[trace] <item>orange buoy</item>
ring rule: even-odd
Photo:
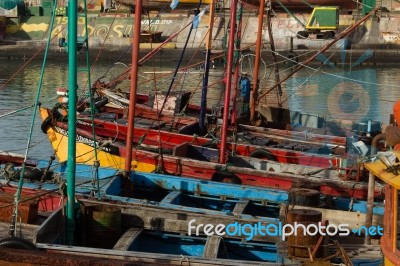
[[[400,100],[396,102],[393,107],[393,113],[395,120],[396,125],[399,126],[400,126]]]

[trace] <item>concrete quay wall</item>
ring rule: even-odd
[[[364,64],[400,63],[400,55],[398,51],[400,44],[400,4],[396,5],[390,2],[390,12],[379,12],[377,16],[371,18],[348,36],[345,46],[343,41],[339,41],[328,50],[325,54],[331,53],[330,61],[339,64],[348,62],[341,62],[339,51],[353,55],[361,54],[368,50],[372,55]],[[130,47],[132,40],[134,16],[116,16],[111,13],[106,16],[92,15],[88,19],[89,44],[92,55],[96,55],[99,50],[103,50],[101,57],[105,59],[115,58],[123,54],[123,58],[130,58],[124,54],[130,54]],[[49,29],[50,17],[31,17],[22,19],[7,19],[6,34],[4,40],[0,42],[0,58],[29,58],[45,45]],[[316,51],[331,41],[310,38],[306,39],[301,39],[297,37],[296,33],[304,28],[292,17],[285,13],[278,13],[272,19],[272,27],[275,46],[283,58],[289,55],[291,50],[302,59]],[[156,57],[161,58],[178,58],[186,41],[190,28],[186,27],[193,19],[193,15],[188,15],[188,13],[176,14],[169,13],[148,19],[142,16],[142,29],[147,30],[162,32],[161,41],[180,31],[180,34],[173,38],[161,51]],[[250,54],[254,48],[257,34],[257,16],[254,11],[248,11],[243,13],[241,48],[249,48]],[[202,58],[205,47],[204,39],[209,29],[208,24],[209,19],[206,14],[202,19],[198,28],[193,29],[187,47],[192,54],[197,51],[198,56]],[[67,29],[68,17],[56,17],[55,24],[51,32],[52,43],[50,53],[52,57],[64,57],[65,53],[58,47],[59,39],[67,37]],[[228,17],[221,15],[216,17],[212,31],[213,35],[212,46],[214,50],[222,50],[227,32]],[[337,34],[358,20],[360,15],[340,15],[340,26]],[[140,50],[142,56],[160,44],[154,43],[142,43]],[[269,40],[265,21],[263,31],[263,51],[269,51]],[[78,22],[78,34],[84,34],[84,21],[82,17]],[[298,12],[297,17],[305,23],[308,19],[308,14]],[[268,58],[269,53],[265,52],[264,56]]]

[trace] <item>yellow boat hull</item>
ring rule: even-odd
[[[96,160],[99,161],[102,167],[110,167],[120,169],[124,169],[126,159],[120,156],[111,154],[110,152],[101,148],[94,149],[93,145],[89,144],[94,142],[88,139],[84,139],[80,137],[77,137],[76,146],[76,162],[86,164],[93,165]],[[57,158],[59,162],[68,161],[68,137],[67,132],[65,132],[61,129],[56,129],[52,127],[48,127],[46,131],[47,135],[54,150]],[[145,163],[132,160],[131,165],[131,169],[146,172],[153,172],[157,167],[153,164]],[[50,116],[47,108],[40,108],[40,115],[42,120],[44,121]]]

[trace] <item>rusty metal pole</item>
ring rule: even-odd
[[[219,156],[219,163],[224,164],[225,162],[225,154],[227,137],[229,117],[230,105],[230,95],[232,79],[233,57],[235,44],[234,42],[235,38],[236,24],[236,20],[237,6],[238,0],[232,0],[231,4],[230,21],[230,29],[228,43],[228,51],[226,73],[225,71],[226,78],[224,104],[224,108],[222,125],[221,134],[221,144]]]
[[[206,132],[206,126],[205,124],[207,108],[207,96],[209,76],[209,73],[211,61],[212,38],[212,37],[214,21],[215,5],[214,1],[212,1],[210,5],[209,20],[209,28],[206,39],[206,56],[204,66],[204,72],[202,80],[201,106],[199,118],[199,123],[200,131],[202,132]]]
[[[277,87],[277,97],[278,107],[281,108],[282,106],[281,100],[282,92],[281,84],[279,83],[280,79],[278,61],[277,59],[275,46],[273,34],[272,30],[271,13],[271,1],[269,0],[267,6],[266,19],[268,34],[270,42],[270,46],[274,67],[275,77],[275,81],[279,84]]]
[[[371,171],[369,174],[368,186],[367,205],[366,221],[365,223],[367,228],[369,228],[372,226],[373,216],[374,199],[375,185],[375,177]],[[371,143],[371,150],[370,155],[371,157],[377,154],[378,146],[379,141],[384,140],[386,140],[386,136],[385,132],[380,134],[376,135],[373,139]],[[371,237],[367,234],[366,234],[364,243],[367,245],[371,245]]]
[[[132,156],[133,140],[134,122],[135,116],[135,107],[137,86],[138,60],[140,40],[141,26],[142,0],[135,0],[135,11],[134,30],[134,34],[132,48],[132,62],[130,90],[130,96],[129,101],[130,103],[128,117],[128,127],[126,147],[127,151],[125,158],[125,171],[130,173],[131,167]]]
[[[255,117],[255,114],[256,100],[258,96],[259,81],[258,77],[259,73],[259,69],[261,56],[261,50],[262,30],[263,22],[264,10],[265,0],[260,0],[258,19],[258,28],[256,42],[256,49],[254,69],[253,76],[253,84],[250,97],[250,121],[254,121]]]
[[[368,187],[367,204],[366,223],[366,227],[367,229],[371,227],[372,226],[373,214],[374,201],[375,183],[375,176],[374,176],[371,171],[369,174]],[[371,236],[368,234],[366,234],[364,243],[367,245],[370,245],[371,243]]]
[[[232,106],[231,121],[231,125],[235,127],[234,131],[236,132],[237,121],[238,115],[239,117],[237,110],[237,100],[239,81],[239,56],[240,46],[242,31],[242,22],[243,4],[241,1],[239,6],[240,6],[238,19],[239,19],[237,27],[236,39],[234,51],[234,55],[236,55],[235,69],[234,74],[233,82],[234,86],[233,85]]]

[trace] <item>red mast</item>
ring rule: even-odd
[[[225,80],[226,80],[225,92],[224,103],[224,108],[222,125],[220,154],[219,155],[219,163],[224,164],[226,159],[225,155],[227,136],[229,118],[230,104],[230,92],[231,90],[233,61],[235,42],[236,20],[237,6],[238,0],[232,0],[231,4],[230,21],[230,29],[229,33],[228,46],[227,65],[225,74],[226,76]]]
[[[133,140],[133,136],[135,113],[135,107],[137,86],[138,60],[140,40],[141,26],[142,0],[135,0],[135,7],[134,34],[133,38],[132,51],[132,59],[130,96],[129,101],[130,103],[128,117],[128,124],[127,141],[126,145],[127,153],[125,159],[125,171],[130,173],[131,167],[132,156]]]

